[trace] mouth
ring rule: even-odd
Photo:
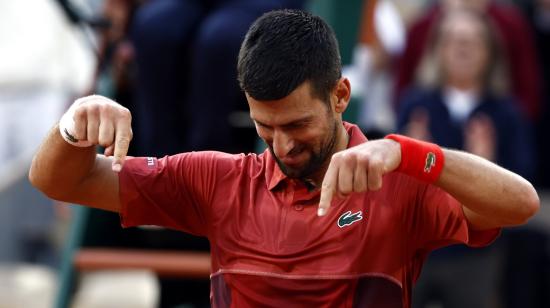
[[[297,178],[305,176],[307,172],[307,166],[311,163],[310,160],[312,157],[313,153],[303,146],[296,147],[289,152],[283,157],[280,157],[275,154],[272,146],[268,145],[269,150],[275,159],[279,167],[283,173],[292,178]]]
[[[301,152],[291,153],[289,154],[284,157],[280,158],[281,162],[286,165],[289,166],[294,166],[298,165],[304,161],[304,155],[305,155],[304,151],[299,151]]]
[[[297,160],[299,159],[292,157],[294,158],[288,158],[280,159],[281,162],[286,166],[291,168],[298,167],[300,164],[301,160]]]
[[[306,153],[302,150],[300,150],[284,157],[285,158],[280,158],[280,161],[285,165],[291,168],[299,167],[299,166],[303,165],[305,158]]]

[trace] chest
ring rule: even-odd
[[[282,273],[325,274],[344,274],[374,271],[390,271],[398,267],[403,261],[404,244],[402,233],[400,212],[392,204],[384,193],[372,193],[356,194],[344,199],[334,199],[327,216],[317,217],[319,195],[291,189],[277,192],[264,190],[250,191],[234,200],[229,200],[228,208],[217,222],[214,231],[216,240],[213,246],[216,253],[218,266],[225,268],[239,268],[258,271],[268,270]]]

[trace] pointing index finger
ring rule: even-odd
[[[332,162],[331,162],[326,173],[322,184],[320,198],[319,206],[317,214],[319,216],[325,216],[330,206],[335,190],[336,181],[337,181],[338,170]]]
[[[121,169],[128,151],[131,138],[131,129],[128,123],[120,123],[117,125],[116,134],[114,148],[114,159],[112,169],[116,172],[120,172]]]

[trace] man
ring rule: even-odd
[[[340,58],[334,33],[321,19],[304,12],[284,10],[267,13],[251,26],[242,45],[238,62],[238,78],[247,98],[258,133],[269,147],[263,154],[233,155],[217,152],[193,152],[162,158],[124,158],[132,135],[128,110],[103,97],[92,96],[77,100],[46,139],[35,157],[29,175],[32,183],[53,198],[121,213],[122,226],[153,224],[209,237],[212,256],[211,299],[213,307],[294,306],[321,307],[359,306],[364,307],[409,307],[412,286],[429,251],[445,245],[460,243],[476,246],[488,244],[497,236],[501,227],[522,224],[538,210],[539,199],[531,184],[519,176],[478,157],[399,136],[368,142],[356,126],[341,121],[350,97],[350,82],[341,76]],[[106,146],[105,155],[95,155],[95,144]]]

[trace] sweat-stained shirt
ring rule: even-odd
[[[122,225],[126,227],[141,225],[157,225],[207,237],[211,246],[211,303],[213,307],[410,307],[412,288],[420,273],[421,267],[429,252],[436,248],[457,243],[478,246],[489,244],[499,234],[499,230],[475,231],[470,229],[459,202],[441,189],[400,173],[392,172],[384,176],[382,188],[378,191],[352,194],[344,199],[334,199],[326,217],[318,217],[317,213],[320,191],[309,189],[303,182],[286,177],[279,168],[271,153],[267,150],[261,154],[235,155],[211,151],[185,153],[161,158],[129,158],[119,175]],[[344,123],[349,136],[349,148],[368,141],[357,126]]]

